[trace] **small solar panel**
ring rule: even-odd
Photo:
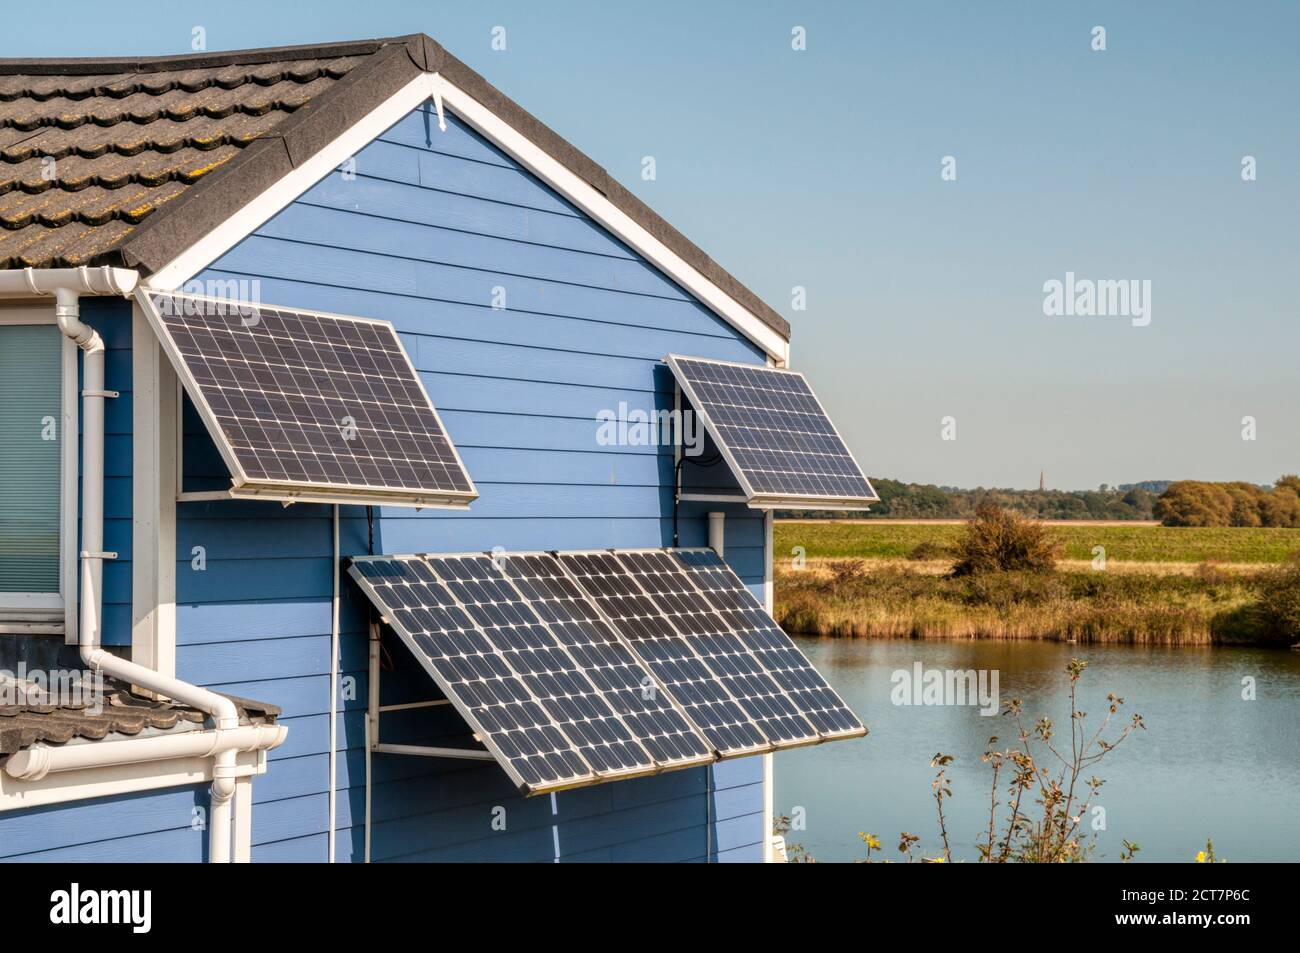
[[[879,499],[802,374],[783,369],[670,355],[666,359],[692,409],[698,414],[730,465],[752,506],[814,504],[857,509]]]
[[[799,711],[825,739],[847,738],[866,734],[866,728],[759,603],[731,569],[711,550],[677,550],[671,554],[729,626],[761,662],[766,670],[794,702]]]
[[[166,351],[231,471],[233,495],[293,500],[323,499],[420,505],[464,506],[478,495],[392,326],[387,322],[144,290],[138,295]]]
[[[701,654],[710,648],[696,639],[680,634],[612,552],[558,553],[561,564],[586,592],[682,708],[719,755],[729,757],[768,751],[774,747],[760,727],[752,719],[722,680],[732,669],[714,659],[712,663]]]
[[[593,782],[597,774],[528,686],[523,673],[512,667],[507,656],[513,642],[505,637],[495,644],[421,558],[354,559],[349,572],[385,616],[392,627],[520,789],[528,794]]]

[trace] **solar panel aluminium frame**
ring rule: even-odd
[[[659,548],[628,549],[609,548],[605,549],[562,550],[549,553],[559,561],[561,567],[569,577],[585,593],[586,589],[559,557],[564,556],[611,556],[616,559],[622,553],[655,552],[671,552],[675,550]],[[744,711],[744,707],[725,685],[721,685],[727,694],[742,712],[750,723],[766,741],[763,745],[753,746],[727,753],[717,752],[717,760],[723,760],[772,753],[778,749],[761,727]],[[588,596],[590,600],[601,615],[647,669],[650,674],[654,677],[647,661],[637,649],[635,644],[625,637],[614,620],[594,596]],[[681,633],[677,626],[656,606],[656,610],[661,618],[668,624],[676,636],[686,641],[691,637]],[[687,646],[695,656],[710,672],[714,671],[707,658],[699,655],[693,646],[687,641]],[[642,595],[653,603],[651,595],[645,591],[620,561],[620,565],[631,579],[635,582]],[[687,718],[696,728],[697,732],[704,733],[703,729],[687,713]],[[664,685],[665,692],[672,698],[672,690]]]
[[[673,374],[678,389],[690,402],[691,408],[700,418],[742,489],[745,501],[750,508],[766,510],[795,507],[805,503],[820,509],[852,511],[862,511],[880,500],[864,471],[805,376],[791,369],[670,353],[663,359]],[[743,470],[738,464],[730,447],[720,436],[719,430],[678,363],[681,359],[747,369],[798,375],[807,384],[809,393],[872,492],[872,498],[847,497],[823,495],[757,493]]]
[[[810,726],[817,735],[806,740],[792,741],[777,741],[769,739],[772,751],[783,751],[797,748],[813,746],[827,741],[855,737],[866,734],[865,730],[860,733],[855,732],[850,734],[838,733],[829,734],[818,731],[810,721]],[[717,555],[711,547],[701,547],[640,548],[636,549],[620,548],[603,551],[618,557],[627,554],[648,554],[652,553],[673,555],[679,553],[706,552]],[[683,574],[697,594],[707,603],[709,602],[707,594],[700,589],[691,574],[683,569]],[[770,671],[754,651],[746,646],[746,650],[757,662],[761,670],[771,678]],[[790,700],[797,712],[800,709],[788,692],[772,679],[783,696]],[[664,614],[668,621],[676,627],[671,617]],[[719,557],[720,561],[724,567],[730,570],[729,566]],[[767,615],[767,610],[759,603],[759,608]],[[729,626],[727,630],[735,635],[735,629]],[[727,755],[728,758],[740,756],[741,755]],[[771,620],[775,626],[775,620]],[[842,705],[844,700],[840,699]],[[743,581],[740,586],[744,586]],[[845,704],[845,708],[849,707]]]
[[[181,383],[208,431],[231,475],[232,485],[227,492],[232,498],[276,500],[286,503],[307,502],[465,509],[479,495],[473,480],[392,323],[382,319],[334,313],[285,305],[246,302],[233,299],[168,291],[141,286],[135,293],[135,298]],[[468,492],[438,491],[432,494],[422,494],[388,488],[322,483],[307,483],[285,480],[250,480],[225,437],[212,410],[151,299],[151,295],[163,295],[176,299],[214,303],[229,308],[242,306],[309,315],[320,318],[386,326],[397,340],[402,356],[469,485]]]
[[[866,736],[870,733],[864,723],[861,730],[822,732],[818,732],[820,737],[815,741],[802,745],[788,745],[785,747],[797,747],[823,743],[828,741],[845,740]],[[659,551],[675,554],[682,553],[708,553],[718,555],[711,547],[703,546],[699,547],[674,547]],[[722,569],[734,576],[742,589],[748,591],[748,588],[726,561],[718,556]],[[862,723],[862,719],[858,717],[835,689],[826,681],[827,686],[843,707]],[[773,624],[784,633],[784,629],[777,624],[769,611],[756,597],[754,601],[756,607],[771,619]],[[693,584],[699,588],[691,574],[687,573]],[[807,665],[817,671],[809,660]],[[825,681],[825,677],[818,672],[816,673]],[[629,552],[629,550],[617,550],[617,552]],[[798,654],[803,655],[802,650]]]

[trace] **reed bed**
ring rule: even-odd
[[[1187,571],[1096,571],[1069,566],[1050,573],[1002,573],[959,578],[948,575],[945,561],[855,560],[848,562],[816,561],[799,569],[777,566],[775,616],[790,633],[844,637],[1036,640],[1165,645],[1247,644],[1267,641],[1257,613],[1258,593],[1255,575],[1206,564]]]

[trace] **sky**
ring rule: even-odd
[[[198,26],[210,51],[427,32],[609,171],[792,322],[792,366],[806,373],[864,468],[873,476],[952,486],[1032,487],[1078,489],[1155,479],[1237,479],[1265,483],[1300,468],[1300,240],[1296,225],[1300,202],[1300,4],[1293,3],[806,2],[476,2],[315,0],[304,4],[228,1],[217,5],[152,6],[138,17],[104,2],[61,2],[57,30],[44,18],[7,17],[0,57],[189,53]],[[1045,313],[1050,284],[1070,274],[1079,282],[1135,282],[1139,293],[1120,314]],[[655,157],[655,180],[640,176],[646,155]],[[495,27],[504,27],[505,50],[492,49]]]

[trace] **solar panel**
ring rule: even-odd
[[[533,607],[501,573],[493,559],[486,556],[444,557],[429,555],[426,561],[562,732],[596,773],[603,776],[653,773],[655,761],[577,663],[538,616]]]
[[[679,633],[684,635],[774,747],[781,748],[814,743],[819,740],[819,733],[801,713],[795,702],[767,671],[743,639],[695,586],[685,568],[667,551],[618,552],[617,559]]]
[[[595,552],[437,555],[354,558],[349,572],[522,791],[530,795],[867,733],[865,729],[733,573],[711,550],[612,550]]]
[[[380,558],[354,560],[348,571],[387,618],[392,627],[520,789],[528,794],[593,782],[597,775],[509,662],[501,644],[495,644],[421,558]]]
[[[711,661],[700,653],[709,651],[708,643],[679,633],[612,552],[558,553],[561,565],[575,579],[681,707],[720,756],[731,757],[773,750],[773,744],[747,713],[723,680],[733,669],[716,658]]]
[[[711,550],[676,550],[672,555],[711,604],[794,702],[798,709],[826,740],[866,735],[866,728],[762,607],[731,569]]]
[[[688,401],[727,460],[752,506],[794,505],[804,503],[856,509],[879,499],[802,374],[789,370],[671,355],[666,359]]]
[[[463,506],[478,495],[392,326],[387,322],[144,290],[138,295],[164,348],[230,469],[233,495],[283,499],[394,503],[425,506]]]
[[[567,576],[554,556],[545,554],[499,556],[494,560],[599,692],[661,767],[682,767],[714,761],[713,752],[672,699],[610,627],[574,582]]]

